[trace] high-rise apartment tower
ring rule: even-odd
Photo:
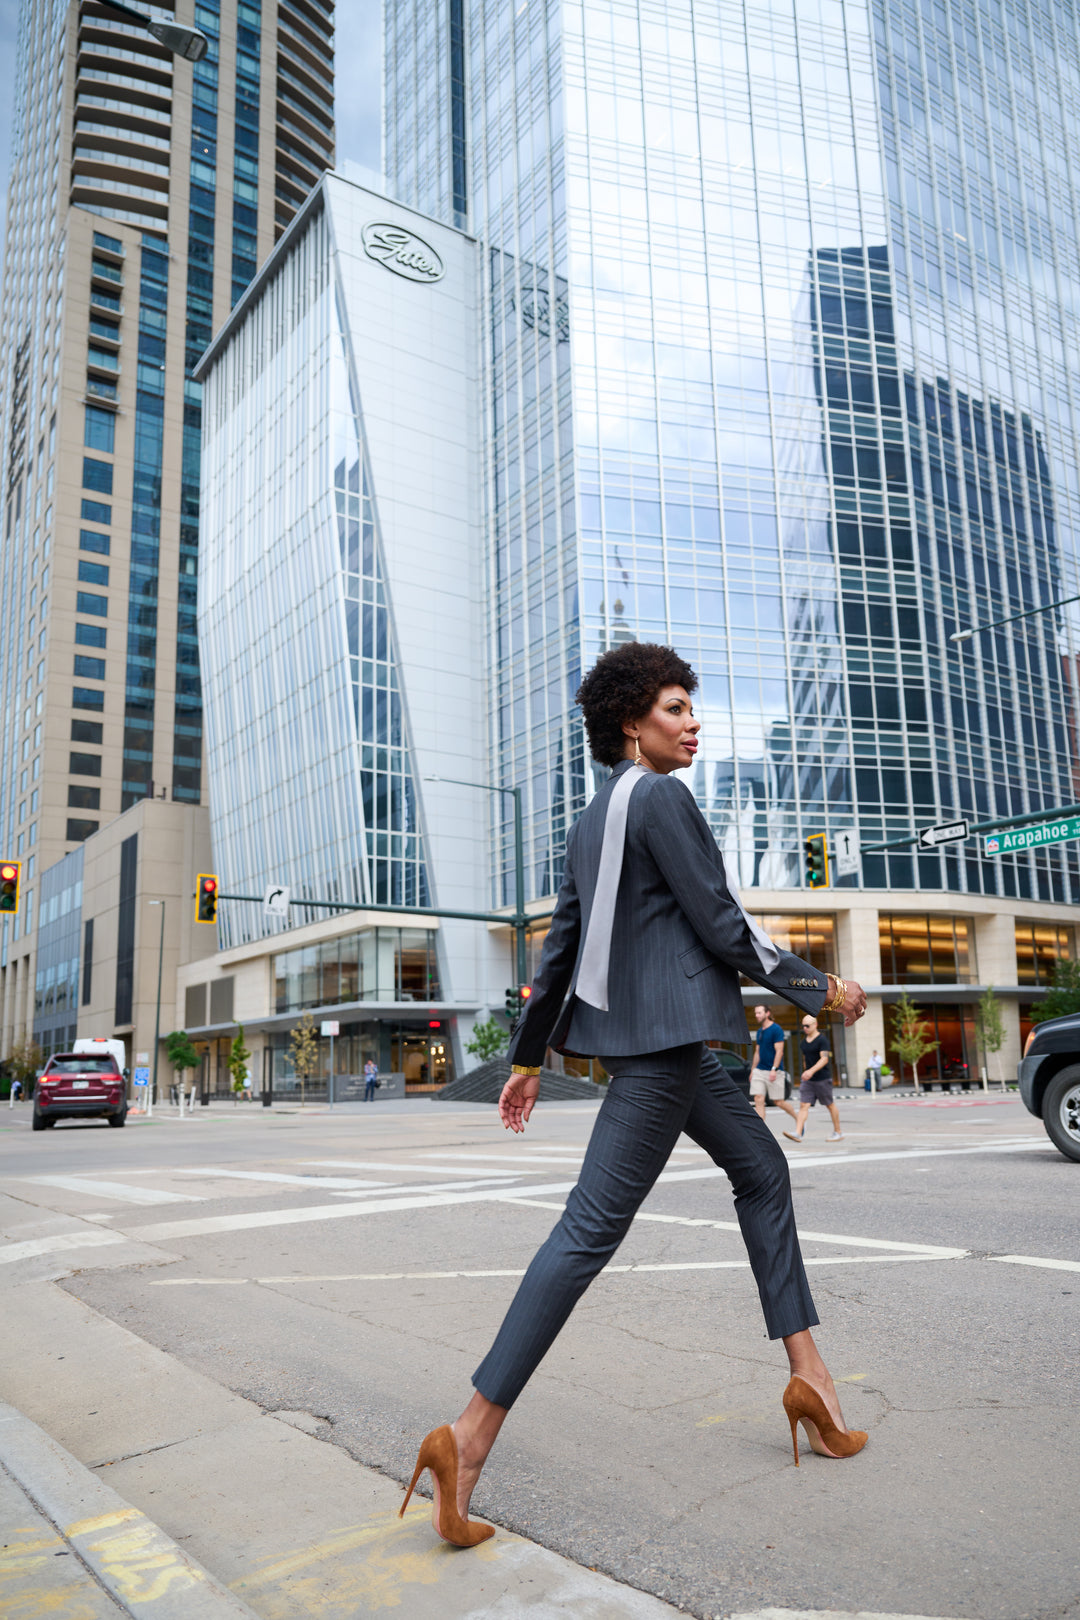
[[[190,373],[199,356],[333,155],[333,6],[330,0],[208,0],[179,5],[175,20],[204,32],[210,49],[194,66],[97,1],[26,0],[20,11],[14,139],[0,323],[0,397],[3,425],[3,509],[0,572],[0,854],[23,861],[20,914],[1,923],[2,1051],[31,1030],[39,874],[122,810],[149,796],[198,805],[202,796],[202,703],[195,621],[198,568],[201,389]],[[174,20],[170,8],[144,7],[159,21]]]

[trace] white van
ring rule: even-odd
[[[77,1038],[71,1048],[72,1053],[86,1055],[91,1054],[112,1056],[121,1072],[127,1077],[127,1061],[124,1043],[122,1040],[103,1037]]]

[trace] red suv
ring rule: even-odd
[[[121,1127],[125,1125],[127,1109],[124,1077],[112,1056],[98,1056],[75,1053],[52,1055],[38,1079],[33,1104],[32,1129],[38,1131],[53,1126],[59,1117],[107,1117],[110,1126]]]

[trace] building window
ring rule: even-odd
[[[112,509],[110,505],[86,499],[81,501],[81,520],[97,523],[105,526],[112,524]]]
[[[95,563],[85,559],[80,559],[78,565],[78,578],[80,582],[107,587],[109,583],[109,566]]]
[[[1053,985],[1056,965],[1060,960],[1070,960],[1074,954],[1073,929],[1050,924],[1017,920],[1015,924],[1015,938],[1017,965],[1017,983],[1021,985]]]
[[[74,660],[74,674],[79,677],[100,680],[105,680],[105,660],[76,654]]]
[[[84,444],[86,448],[100,451],[110,454],[114,454],[115,426],[115,416],[113,412],[91,405],[86,405],[85,412]],[[92,485],[96,488],[102,486]]]
[[[879,918],[881,977],[883,984],[963,984],[976,982],[971,919],[932,914],[896,914],[880,913]]]
[[[110,550],[110,535],[99,533],[94,531],[80,530],[80,549],[109,556]]]
[[[76,752],[71,752],[69,760],[69,774],[100,777],[102,769],[102,759],[101,755]]]
[[[827,973],[836,973],[835,917],[828,915],[782,913],[784,914],[755,914],[755,919],[778,948],[789,952],[808,962],[818,970]]]
[[[74,687],[73,692],[73,707],[101,711],[104,707],[104,691],[80,687]]]
[[[107,616],[108,608],[108,601],[107,597],[84,591],[77,591],[76,608],[77,612],[102,617]]]
[[[82,979],[82,992],[81,999],[83,1006],[91,1002],[93,963],[94,919],[89,917],[84,924],[83,964]]]
[[[134,834],[122,842],[120,849],[120,865],[115,998],[115,1023],[120,1026],[129,1025],[132,1019],[137,880],[138,835]]]
[[[276,1009],[278,1013],[364,1001],[401,1002],[437,1002],[441,997],[434,932],[422,929],[373,928],[275,956],[274,963]]]
[[[82,842],[96,832],[98,827],[97,821],[77,818],[68,818],[67,823],[66,837],[68,841]]]
[[[73,718],[71,725],[71,741],[101,745],[103,741],[103,728],[102,723]]]
[[[75,629],[75,644],[104,648],[106,644],[107,631],[103,625],[93,625],[77,622]]]
[[[100,788],[70,784],[68,790],[68,808],[80,809],[100,810]]]
[[[113,485],[113,464],[88,457],[83,458],[83,487],[102,493],[111,494]]]

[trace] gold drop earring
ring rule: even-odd
[[[639,739],[635,736],[635,748],[634,761],[635,765],[641,765],[641,755]]]

